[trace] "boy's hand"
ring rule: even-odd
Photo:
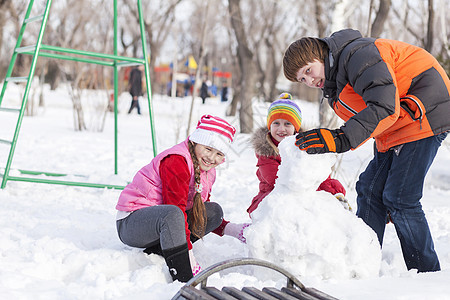
[[[301,150],[305,151],[309,154],[319,154],[333,152],[338,153],[342,153],[347,151],[351,149],[350,142],[341,129],[330,130],[324,128],[320,128],[300,133],[296,136],[296,140],[295,144]]]

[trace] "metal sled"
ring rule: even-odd
[[[287,271],[269,262],[252,258],[241,258],[228,260],[215,264],[204,270],[185,284],[171,300],[193,299],[220,300],[250,299],[248,300],[263,299],[274,300],[278,299],[295,300],[299,299],[308,300],[339,300],[314,288],[305,287],[300,281]],[[287,277],[287,285],[281,289],[270,287],[265,287],[261,290],[253,287],[245,287],[240,290],[234,287],[224,287],[220,290],[214,287],[207,287],[207,281],[208,277],[215,273],[219,272],[225,269],[245,265],[254,265],[269,268],[282,274]],[[200,284],[200,289],[195,287]]]

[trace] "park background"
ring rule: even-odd
[[[288,91],[300,98],[315,102],[322,97],[320,91],[289,83],[282,74],[281,64],[283,53],[290,43],[303,36],[323,37],[343,28],[355,28],[364,36],[396,39],[425,48],[440,61],[449,73],[450,67],[450,51],[449,47],[450,25],[448,13],[450,2],[446,0],[429,0],[425,1],[409,0],[394,1],[388,0],[366,0],[362,1],[338,0],[327,1],[313,0],[296,1],[292,0],[267,1],[251,0],[211,0],[207,1],[185,0],[142,0],[142,8],[147,44],[150,53],[148,59],[153,93],[168,94],[168,85],[177,86],[176,90],[170,89],[170,94],[182,96],[185,80],[193,84],[190,94],[197,93],[203,79],[208,80],[213,95],[226,82],[230,88],[230,103],[226,114],[239,117],[239,130],[245,134],[253,131],[253,115],[251,103],[256,99],[272,102],[281,91]],[[113,2],[117,2],[118,30],[118,55],[141,58],[143,54],[138,19],[137,1],[109,0],[59,0],[53,2],[43,44],[103,53],[113,53],[114,43],[113,16]],[[36,106],[45,106],[42,85],[46,82],[54,89],[62,82],[70,83],[69,95],[77,111],[76,128],[80,130],[90,129],[83,116],[79,90],[83,88],[107,91],[103,96],[104,101],[109,101],[113,88],[113,68],[91,64],[43,58],[37,62],[36,73],[40,88],[34,91],[38,100],[36,105],[30,101],[29,114],[34,115]],[[4,78],[29,0],[1,0],[0,8],[0,79]],[[26,76],[32,59],[30,55],[19,55],[12,76]],[[35,45],[40,23],[29,24],[23,38],[22,46]],[[336,125],[336,119],[324,105],[319,116],[321,124]],[[130,68],[120,68],[119,93],[127,88],[127,74]],[[46,1],[35,1],[33,16],[42,13]]]

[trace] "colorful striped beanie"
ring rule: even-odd
[[[302,120],[302,116],[300,108],[292,101],[292,96],[288,93],[282,93],[278,98],[278,99],[271,104],[268,111],[267,122],[267,126],[269,130],[272,122],[277,119],[283,119],[287,120],[293,124],[296,132],[298,132],[301,126]]]
[[[225,154],[225,156],[230,147],[232,142],[233,142],[236,129],[226,121],[218,117],[213,116],[209,115],[203,115],[199,121],[196,128],[193,133],[189,136],[189,140],[202,145],[206,146],[211,147]]]

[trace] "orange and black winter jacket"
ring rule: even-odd
[[[370,138],[375,138],[378,151],[384,152],[397,145],[418,140],[450,130],[450,82],[448,76],[433,56],[423,49],[403,42],[385,39],[363,38],[357,30],[347,29],[337,32],[326,38],[322,39],[330,48],[329,58],[325,60],[325,84],[323,89],[324,95],[338,116],[346,122],[341,128],[348,138],[353,149],[358,147]]]

